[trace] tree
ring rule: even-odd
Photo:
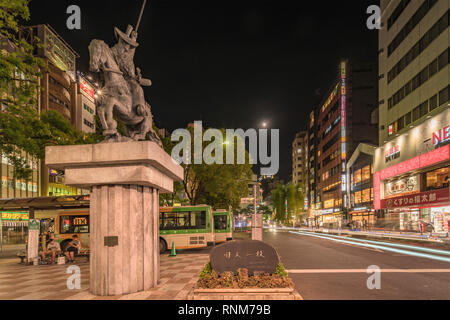
[[[279,184],[276,189],[272,190],[272,197],[273,207],[276,212],[275,217],[278,222],[291,223],[293,218],[296,217],[298,218],[302,211],[304,211],[304,197],[303,190],[301,184],[296,185],[290,184],[285,185]]]
[[[45,70],[45,64],[43,60],[33,55],[34,45],[39,46],[39,42],[31,44],[18,37],[20,20],[29,20],[30,14],[28,7],[28,0],[0,0],[0,56],[0,152],[8,157],[14,168],[14,175],[16,179],[28,179],[32,171],[27,162],[24,153],[35,159],[44,159],[46,146],[55,145],[90,143],[93,137],[83,135],[72,127],[68,121],[55,111],[50,111],[39,114],[38,106],[39,80],[42,75],[40,70]]]
[[[270,219],[272,219],[271,218],[273,211],[270,207],[265,205],[260,205],[258,209],[263,215],[263,220],[266,221]]]
[[[183,187],[191,205],[206,204],[210,205],[215,209],[223,208],[228,209],[229,205],[235,208],[239,206],[241,200],[248,192],[248,183],[253,173],[251,169],[252,165],[248,164],[249,155],[246,151],[246,164],[207,164],[203,162],[202,164],[194,164],[194,155],[190,153],[190,164],[183,163],[184,173]],[[170,154],[174,146],[172,142],[167,144],[166,151]],[[194,150],[194,139],[191,138],[191,142],[190,150]],[[191,137],[194,136],[193,128],[188,128]],[[206,150],[207,146],[203,141],[202,146],[202,151]],[[235,163],[237,163],[237,150],[235,147]],[[226,146],[222,145],[224,156],[226,153]],[[221,129],[222,136],[225,136],[225,130]]]
[[[276,189],[272,190],[272,199],[273,207],[275,211],[275,220],[278,222],[285,222],[286,220],[286,206],[285,202],[286,198],[286,193],[285,186],[281,184],[279,184]]]

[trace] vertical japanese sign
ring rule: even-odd
[[[40,228],[40,224],[39,220],[35,219],[30,219],[29,221],[28,238],[28,244],[27,255],[28,261],[32,261],[34,259],[38,257],[39,237]]]
[[[342,60],[340,68],[341,88],[341,149],[342,171],[342,191],[345,192],[347,188],[346,163],[346,122],[347,90],[346,84],[347,82],[347,75],[346,62]],[[346,199],[345,195],[343,199]],[[346,206],[346,203],[343,204]]]

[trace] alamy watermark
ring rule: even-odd
[[[381,288],[381,270],[379,266],[374,265],[367,267],[367,274],[371,274],[367,280],[367,287],[370,291],[375,289],[380,290]]]
[[[269,129],[249,129],[245,131],[242,129],[225,129],[225,138],[222,130],[214,129],[208,129],[203,132],[202,121],[194,121],[194,133],[192,138],[190,130],[184,129],[178,129],[174,131],[171,137],[172,142],[178,142],[172,150],[172,158],[179,164],[225,164],[229,165],[240,164],[259,164],[267,167],[261,167],[260,174],[269,176],[278,174],[279,168],[279,129],[274,129],[270,130],[270,156],[268,152],[269,146]],[[210,142],[207,146],[203,148],[203,142]],[[246,150],[246,141],[248,141],[248,157]],[[193,144],[193,155],[192,152],[192,142]]]
[[[72,290],[80,290],[81,288],[81,272],[80,267],[79,267],[75,265],[70,265],[66,270],[66,274],[71,274],[66,281],[67,289]]]
[[[71,5],[67,8],[66,13],[71,15],[66,19],[66,25],[69,30],[75,30],[73,29],[80,30],[81,28],[81,10],[79,6],[75,5]]]
[[[377,5],[372,5],[367,8],[367,9],[366,13],[370,15],[366,23],[368,29],[371,30],[375,30],[373,29],[380,30],[381,28],[381,8]]]

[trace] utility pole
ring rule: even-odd
[[[252,221],[252,240],[257,240],[262,241],[262,229],[263,225],[262,218],[262,214],[259,214],[257,210],[257,200],[258,196],[259,188],[258,182],[256,182],[253,187],[254,201],[254,211]]]

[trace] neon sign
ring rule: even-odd
[[[75,226],[79,226],[86,225],[88,224],[87,219],[84,217],[76,217],[78,218],[74,218],[73,223]]]
[[[450,125],[449,125],[436,132],[433,133],[433,144],[434,146],[438,146],[448,142],[450,141]]]
[[[29,215],[28,213],[18,212],[1,212],[1,219],[4,220],[8,220],[15,221],[13,220],[22,221],[28,221],[29,219]]]
[[[94,90],[84,79],[80,78],[79,85],[80,89],[84,95],[94,102],[95,100],[95,92]]]
[[[322,107],[321,111],[324,112],[333,101],[335,97],[336,97],[338,93],[339,87],[341,84],[342,83],[338,83],[325,103]]]
[[[341,86],[341,117],[340,115],[341,121],[341,148],[342,170],[342,191],[345,192],[347,187],[346,174],[345,175],[346,169],[346,155],[347,157],[346,150],[346,106],[347,108],[346,89],[347,78],[346,61],[342,61],[340,66]]]

